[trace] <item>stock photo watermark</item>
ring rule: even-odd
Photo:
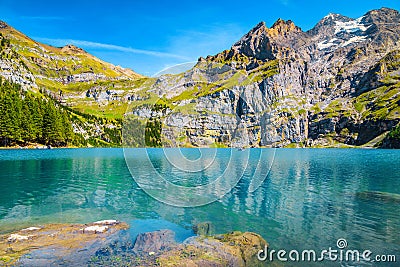
[[[288,251],[283,249],[279,250],[269,249],[268,246],[258,251],[257,258],[261,261],[267,261],[271,262],[275,261],[288,262],[317,262],[330,261],[337,262],[335,261],[344,262],[396,262],[397,260],[396,255],[392,254],[382,254],[376,255],[370,250],[364,250],[348,249],[347,239],[341,238],[336,241],[336,247],[320,250],[314,250],[312,249],[299,251],[297,250],[292,250]]]
[[[271,169],[275,155],[275,149],[263,150],[257,153],[248,149],[254,143],[261,139],[261,126],[257,128],[252,124],[251,119],[243,115],[237,114],[236,110],[249,109],[254,117],[260,118],[267,115],[250,109],[251,105],[247,103],[248,96],[244,95],[239,85],[252,83],[252,79],[242,70],[237,70],[225,64],[217,63],[197,63],[204,65],[191,73],[189,79],[185,76],[179,76],[173,85],[166,84],[162,75],[154,75],[158,78],[156,83],[148,85],[152,95],[133,95],[132,99],[145,99],[147,103],[140,106],[133,105],[128,107],[124,117],[122,131],[122,139],[124,155],[128,168],[135,182],[150,196],[159,201],[173,206],[184,207],[193,207],[205,205],[220,199],[231,191],[243,177],[245,170],[251,167],[253,175],[248,190],[253,193],[261,185]],[[234,80],[236,85],[217,83],[212,80],[197,79],[190,77],[200,71],[214,74],[222,73]],[[217,98],[226,100],[222,108],[224,112],[216,113],[210,105],[210,99]],[[190,159],[183,153],[187,145],[198,149],[199,157],[195,159]],[[170,180],[175,176],[180,178],[190,176],[192,181],[205,181],[200,183],[188,182],[184,184]],[[264,118],[263,128],[270,124],[268,117]],[[158,152],[151,147],[161,148]],[[192,112],[187,112],[187,108],[191,108]],[[222,152],[219,148],[221,146],[225,148]],[[188,88],[191,93],[187,95]],[[138,158],[142,159],[139,163]]]

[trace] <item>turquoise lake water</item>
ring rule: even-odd
[[[337,239],[346,238],[349,249],[371,250],[375,254],[395,254],[400,262],[400,150],[327,149],[249,149],[245,151],[234,151],[234,158],[230,149],[209,150],[205,149],[169,149],[166,158],[163,149],[150,149],[147,160],[153,164],[153,170],[146,169],[144,155],[131,150],[130,170],[134,176],[150,183],[154,177],[154,170],[176,185],[197,186],[209,183],[229,170],[233,170],[227,177],[240,179],[234,188],[221,199],[201,207],[174,207],[158,201],[148,195],[134,180],[127,166],[122,149],[55,149],[51,150],[0,150],[0,232],[4,233],[24,227],[47,223],[84,223],[102,219],[116,219],[130,223],[134,232],[154,231],[158,228],[174,228],[180,241],[192,235],[191,226],[197,223],[207,221],[214,225],[216,234],[236,230],[260,233],[274,249],[298,250],[309,249],[320,250],[335,247]],[[173,166],[174,156],[187,158],[186,162],[179,161],[184,167],[176,170]],[[203,170],[195,170],[195,161],[202,157]],[[161,196],[173,202],[174,195],[164,191]],[[262,184],[257,188],[251,188],[255,180]],[[213,158],[213,163],[209,167],[207,158]],[[260,154],[264,151],[267,156],[260,159]]]

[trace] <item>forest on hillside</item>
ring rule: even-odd
[[[8,81],[0,77],[0,147],[5,147],[26,146],[30,144],[40,144],[55,147],[86,147],[90,146],[99,147],[114,147],[122,145],[121,120],[111,120],[84,113],[74,110],[67,106],[62,105],[48,95],[23,90],[20,85]],[[153,147],[157,147],[161,146],[161,131],[162,125],[159,119],[150,119],[145,125],[145,142],[133,145]],[[87,134],[86,138],[80,133],[73,132],[73,125],[85,130]],[[93,129],[99,129],[100,126],[102,133],[95,133]]]
[[[65,146],[74,142],[74,135],[71,121],[67,112],[62,107],[58,105],[51,99],[40,96],[36,96],[31,92],[23,91],[20,85],[14,84],[0,78],[0,146],[8,146],[25,143],[36,143],[54,146]]]

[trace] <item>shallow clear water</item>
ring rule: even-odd
[[[336,246],[336,239],[345,238],[350,249],[371,250],[375,254],[395,254],[400,261],[400,190],[400,150],[322,149],[277,149],[274,153],[274,161],[266,179],[256,191],[248,190],[252,180],[261,180],[256,170],[261,149],[250,149],[248,164],[240,164],[240,156],[234,165],[239,175],[244,168],[243,177],[231,192],[218,201],[201,207],[185,208],[169,206],[150,197],[137,185],[127,167],[122,149],[54,149],[50,150],[0,150],[0,232],[6,232],[28,226],[53,222],[87,222],[103,219],[117,219],[131,223],[133,232],[153,231],[157,228],[174,228],[178,233],[178,240],[191,235],[191,225],[200,222],[209,221],[213,223],[216,232],[225,232],[234,230],[259,232],[275,249],[326,249]],[[229,150],[219,149],[215,152],[215,164],[220,167],[212,167],[197,176],[191,172],[174,171],[160,149],[151,149],[149,157],[156,169],[174,183],[179,184],[201,185],[210,182],[226,168]],[[196,149],[170,150],[168,154],[180,153],[190,161],[194,161],[211,152]],[[138,157],[131,164],[138,167],[131,169],[133,174],[152,179],[151,175],[143,167],[139,152]],[[373,195],[375,191],[391,193],[387,195]],[[265,150],[271,155],[272,150]]]

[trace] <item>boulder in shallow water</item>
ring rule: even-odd
[[[140,234],[136,241],[135,250],[128,240],[128,242],[122,242],[119,240],[107,247],[105,247],[95,253],[93,258],[87,265],[94,266],[175,266],[222,267],[228,266],[241,267],[249,267],[264,266],[265,262],[261,262],[257,259],[257,255],[260,249],[264,249],[267,244],[265,240],[258,234],[246,232],[234,232],[227,234],[223,234],[212,236],[202,236],[190,237],[180,244],[175,243],[172,238],[174,232],[162,230],[153,232]],[[268,266],[277,266],[276,262],[268,263]],[[152,242],[158,243],[157,247],[152,246]]]
[[[203,223],[199,223],[193,226],[193,230],[195,234],[203,236],[209,236],[213,234],[214,233],[214,229],[212,223],[210,222],[201,222]]]
[[[260,249],[264,249],[267,244],[265,240],[260,235],[249,232],[232,232],[232,233],[207,237],[192,237],[187,239],[184,243],[169,251],[165,252],[157,259],[161,266],[197,266],[201,267],[206,266],[235,266],[248,267],[263,266],[264,263],[257,259],[257,254]]]
[[[170,230],[166,229],[164,230],[155,231],[153,232],[141,233],[137,236],[134,247],[133,251],[137,253],[144,252],[148,253],[151,252],[155,252],[159,253],[161,251],[171,247],[176,244],[175,237],[175,233]]]

